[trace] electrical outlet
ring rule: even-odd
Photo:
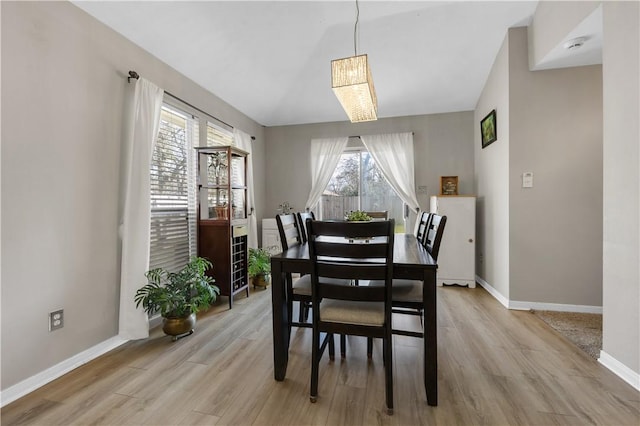
[[[62,309],[49,313],[49,331],[53,331],[64,327],[64,312]]]

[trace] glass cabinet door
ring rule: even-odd
[[[224,152],[216,152],[208,154],[202,153],[200,155],[206,157],[202,160],[206,161],[207,166],[206,171],[206,178],[207,186],[217,186],[221,185],[224,186],[228,185],[228,155]]]
[[[246,157],[233,154],[231,161],[232,164],[231,169],[231,179],[232,187],[246,187],[246,166]]]
[[[246,153],[231,146],[222,146],[218,147],[210,147],[196,148],[198,157],[199,216],[201,220],[234,220],[247,218]]]

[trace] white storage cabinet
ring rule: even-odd
[[[430,200],[430,212],[443,216],[447,216],[447,219],[438,257],[437,285],[467,285],[471,288],[475,288],[475,245],[476,235],[475,230],[476,198],[472,196],[432,196]]]
[[[282,246],[280,240],[279,232],[277,227],[276,218],[266,218],[262,220],[262,247],[268,251],[272,254],[277,254],[282,252]]]

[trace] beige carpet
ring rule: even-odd
[[[596,314],[549,311],[540,311],[532,310],[532,313],[541,319],[550,326],[584,351],[594,359],[598,359],[602,345],[602,314]]]

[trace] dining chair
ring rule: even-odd
[[[306,227],[305,224],[307,218],[309,218],[313,220],[315,220],[315,214],[311,211],[306,211],[302,212],[298,212],[297,215],[298,225],[302,242],[302,243],[306,243],[307,241]]]
[[[285,281],[286,282],[289,323],[294,326],[310,328],[312,324],[308,322],[308,313],[311,306],[311,280],[310,275],[304,275],[294,280],[291,273],[287,273]],[[276,222],[283,251],[296,246],[302,244],[301,228],[295,213],[281,214],[276,216]],[[293,322],[293,301],[297,301],[299,304],[298,322]]]
[[[307,219],[306,223],[310,257],[312,261],[312,316],[313,332],[310,401],[316,402],[318,395],[318,380],[320,359],[328,343],[331,358],[333,335],[337,333],[383,339],[383,361],[385,372],[385,389],[387,412],[393,414],[393,381],[391,305],[391,291],[393,271],[394,220],[364,222],[318,221]],[[356,286],[346,284],[354,279],[363,280],[375,280],[385,283],[379,286],[360,285]],[[326,338],[321,342],[321,333],[326,333]],[[344,280],[343,284],[336,284],[334,280]]]
[[[423,316],[423,282],[418,280],[394,279],[392,289],[393,313],[415,315],[419,315],[422,324]],[[423,244],[434,260],[437,262],[440,247],[447,219],[447,216],[442,216],[435,214],[431,214],[428,227],[425,235]],[[415,337],[423,337],[424,333],[404,330],[394,330],[392,331],[397,334]]]
[[[433,213],[425,212],[427,211],[422,211],[417,218],[416,225],[414,229],[414,234],[419,242],[423,243],[428,230]]]

